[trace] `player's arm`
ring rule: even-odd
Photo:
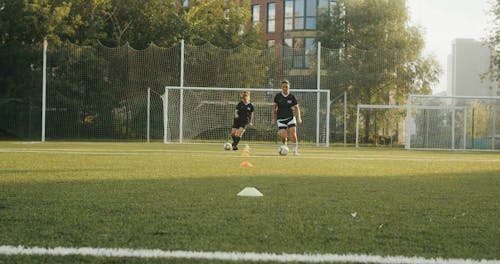
[[[301,114],[300,108],[298,104],[297,103],[294,107],[295,116],[297,120],[297,123],[300,124],[302,123]]]
[[[271,124],[274,125],[276,124],[277,114],[277,103],[274,103],[272,107],[272,120]]]
[[[237,105],[234,113],[234,118],[237,118],[235,119],[239,118],[239,111],[238,106],[240,105]]]
[[[253,112],[250,112],[249,115],[249,125],[252,126],[253,126]]]

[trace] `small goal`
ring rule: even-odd
[[[374,105],[358,104],[357,109],[356,132],[356,147],[362,146],[399,146],[408,149],[451,150],[500,151],[500,97],[437,96],[423,95],[409,95],[408,105]]]
[[[463,150],[479,150],[500,151],[500,97],[496,96],[441,96],[419,95],[409,95],[406,124],[406,136],[405,149]]]

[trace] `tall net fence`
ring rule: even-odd
[[[369,51],[353,48],[331,49],[321,47],[321,71],[327,73],[320,75],[321,88],[330,90],[332,99],[331,120],[331,134],[332,142],[340,142],[344,140],[348,143],[356,143],[356,136],[357,104],[394,105],[405,104],[406,95],[410,92],[410,78],[405,74],[407,65],[403,63],[404,52],[398,50],[382,49]],[[378,135],[374,130],[363,127],[360,139],[363,143],[373,143],[377,137],[387,137],[386,133]],[[360,113],[369,118],[369,112],[364,111]],[[375,127],[375,123],[366,125]],[[373,123],[377,119],[371,119]]]
[[[159,91],[167,84],[177,84],[179,72],[178,65],[180,60],[178,48],[172,48],[166,49],[153,46],[141,51],[135,50],[127,46],[112,49],[99,45],[91,47],[82,47],[67,43],[59,47],[54,46],[48,50],[47,75],[47,107],[46,138],[51,139],[80,140],[84,139],[101,140],[145,140],[147,136],[147,90]],[[161,130],[161,110],[153,107],[152,123],[152,131]]]
[[[331,103],[329,128],[329,135],[323,135],[331,142],[356,143],[356,107],[359,103],[368,104],[404,104],[412,80],[403,73],[406,66],[399,53],[392,50],[365,51],[353,48],[335,49],[321,48],[319,66],[317,50],[277,45],[268,49],[258,50],[243,46],[233,49],[222,49],[209,44],[198,46],[185,45],[183,56],[181,45],[165,48],[153,45],[143,50],[136,50],[127,45],[115,48],[108,48],[98,43],[91,46],[78,46],[68,43],[50,44],[47,53],[47,89],[46,140],[121,140],[143,141],[150,139],[159,141],[163,139],[163,107],[161,97],[165,86],[174,86],[279,89],[281,80],[289,79],[293,90],[304,89],[317,90],[329,90]],[[13,138],[39,140],[41,133],[41,121],[42,52],[41,45],[26,46],[25,50],[16,50],[14,46],[2,45],[0,49],[0,56],[14,61],[25,68],[26,74],[16,77],[15,81],[10,81],[9,73],[0,76],[2,87],[0,106],[3,120],[10,120],[0,124],[0,132]],[[151,92],[148,112],[148,88]]]
[[[24,43],[12,42],[0,46],[0,87],[0,139],[13,139],[40,140],[41,136],[41,95],[43,50],[42,45],[36,44],[29,45]]]
[[[381,146],[402,147],[405,142],[405,122],[407,111],[407,106],[371,105],[358,105],[357,110],[356,135],[356,146]]]

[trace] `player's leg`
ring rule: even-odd
[[[280,131],[279,134],[280,132],[280,137],[282,144],[286,145],[287,143],[287,129],[285,128],[280,128],[279,131]]]
[[[231,137],[233,141],[232,145],[234,149],[236,138],[236,136],[237,128],[235,128],[234,125],[231,129]]]
[[[298,155],[298,144],[297,131],[296,126],[291,126],[290,128],[289,126],[290,137],[293,144],[293,151],[294,155]]]
[[[286,145],[287,143],[287,133],[288,124],[286,124],[290,121],[287,119],[278,119],[277,122],[277,127],[278,125],[280,139],[283,145]]]
[[[246,127],[240,127],[236,130],[235,135],[235,140],[233,146],[233,150],[237,150],[238,149],[237,146],[243,135],[246,129],[244,128]]]

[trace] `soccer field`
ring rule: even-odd
[[[242,151],[225,151],[221,145],[186,145],[151,143],[84,143],[50,142],[46,143],[0,142],[0,263],[144,263],[254,263],[307,262],[322,261],[344,263],[482,263],[500,263],[500,153],[439,152],[372,149],[322,148],[302,147],[300,156],[278,156],[278,146],[251,146],[249,157],[241,155]],[[236,194],[246,187],[256,187],[264,197],[241,197]],[[123,254],[106,253],[106,249],[121,249]],[[241,162],[250,162],[252,167],[241,167]]]

